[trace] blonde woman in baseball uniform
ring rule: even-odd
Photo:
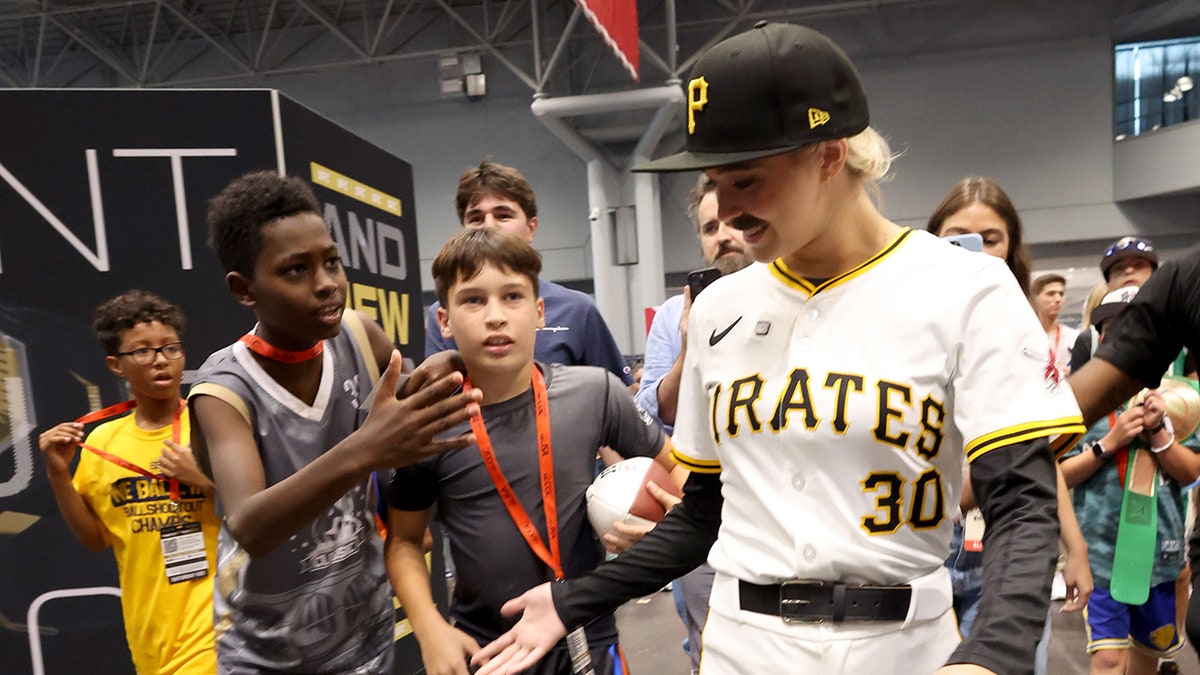
[[[509,613],[525,612],[515,628],[477,654],[481,674],[518,672],[564,635],[631,597],[650,592],[706,558],[716,571],[700,669],[705,675],[784,673],[1030,673],[1048,605],[1057,538],[1053,451],[1085,431],[1069,388],[1046,379],[1045,333],[1002,261],[951,247],[929,234],[897,226],[879,213],[869,194],[891,162],[886,143],[868,124],[867,100],[853,65],[827,37],[801,26],[764,23],[711,47],[696,63],[688,87],[686,152],[639,167],[651,171],[704,170],[717,184],[720,219],[741,230],[758,264],[715,281],[693,305],[676,425],[676,461],[692,470],[682,503],[636,546],[584,577],[535,588],[505,606]],[[963,461],[971,462],[974,491],[987,519],[983,598],[974,631],[960,644],[946,568],[952,515],[961,494]]]

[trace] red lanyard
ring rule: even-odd
[[[1061,333],[1061,326],[1057,324],[1056,329],[1055,338],[1053,346],[1049,348],[1049,358],[1044,370],[1044,377],[1050,382],[1056,385],[1061,381],[1062,375],[1058,366],[1058,350]]]
[[[82,442],[79,445],[106,460],[133,472],[152,479],[166,479],[169,484],[171,501],[177,503],[181,500],[178,480],[153,473],[122,458]],[[87,424],[109,418],[131,410],[137,406],[137,402],[133,399],[87,414],[75,420],[76,423]],[[180,399],[179,405],[173,417],[172,426],[172,441],[179,444],[181,437],[181,416],[186,407],[186,401]]]
[[[251,351],[265,358],[285,363],[298,363],[308,361],[323,353],[324,343],[323,339],[308,349],[300,351],[290,351],[277,348],[261,338],[251,333],[247,333],[240,338],[240,342],[244,343]]]
[[[547,391],[543,376],[535,365],[533,369],[532,383],[534,396],[540,480],[549,544],[548,548],[500,469],[481,414],[477,413],[471,416],[470,421],[484,463],[511,517],[527,543],[537,556],[553,570],[557,579],[564,578],[560,555],[550,427]],[[465,388],[471,388],[469,380],[464,383]]]
[[[1114,451],[1114,458],[1117,465],[1120,484],[1124,487],[1126,479],[1129,453],[1129,444],[1119,448]],[[1114,410],[1108,414],[1108,418],[1110,429],[1115,428],[1117,421],[1117,415]]]

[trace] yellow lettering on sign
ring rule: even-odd
[[[350,293],[345,307],[359,311],[381,324],[389,340],[396,344],[403,345],[409,344],[409,315],[410,299],[408,294],[355,282],[350,284]]]

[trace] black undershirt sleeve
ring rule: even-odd
[[[972,482],[989,526],[985,534],[984,595],[971,637],[958,648],[949,663],[975,663],[1005,675],[1031,672],[1036,644],[1040,638],[1048,611],[1050,581],[1057,549],[1057,525],[1053,460],[1046,438],[994,449],[972,463]],[[614,560],[603,564],[585,576],[551,585],[552,597],[560,618],[569,629],[586,624],[591,618],[614,610],[625,601],[652,592],[703,562],[719,530],[722,499],[718,474],[691,474],[686,485],[684,500],[644,539]]]
[[[1002,675],[1032,674],[1036,647],[1041,637],[1048,612],[1051,580],[1058,551],[1058,528],[1055,473],[1052,454],[1046,437],[997,448],[971,462],[971,482],[985,520],[982,598],[970,635],[955,651],[948,663],[973,663],[990,669]]]
[[[1167,263],[1153,273],[1129,305],[1112,320],[1098,349],[1096,355],[1144,384],[1157,388],[1165,370],[1178,355],[1182,347],[1191,339],[1196,340],[1194,320],[1195,284],[1200,276],[1193,267],[1190,275],[1182,272],[1176,263]]]
[[[648,594],[660,589],[668,582],[689,572],[704,562],[719,530],[722,504],[720,474],[691,473],[685,484],[683,500],[643,539],[611,561],[604,563],[585,576],[552,584],[552,594],[555,606],[563,623],[569,630],[585,624],[594,617],[609,613],[631,598]]]

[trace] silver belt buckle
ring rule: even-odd
[[[805,623],[822,623],[825,619],[816,617],[807,617],[791,615],[787,609],[792,607],[800,607],[811,604],[810,600],[799,598],[787,598],[788,589],[805,589],[809,590],[825,588],[830,583],[820,580],[794,579],[781,582],[779,589],[779,603],[780,617],[786,624]]]

